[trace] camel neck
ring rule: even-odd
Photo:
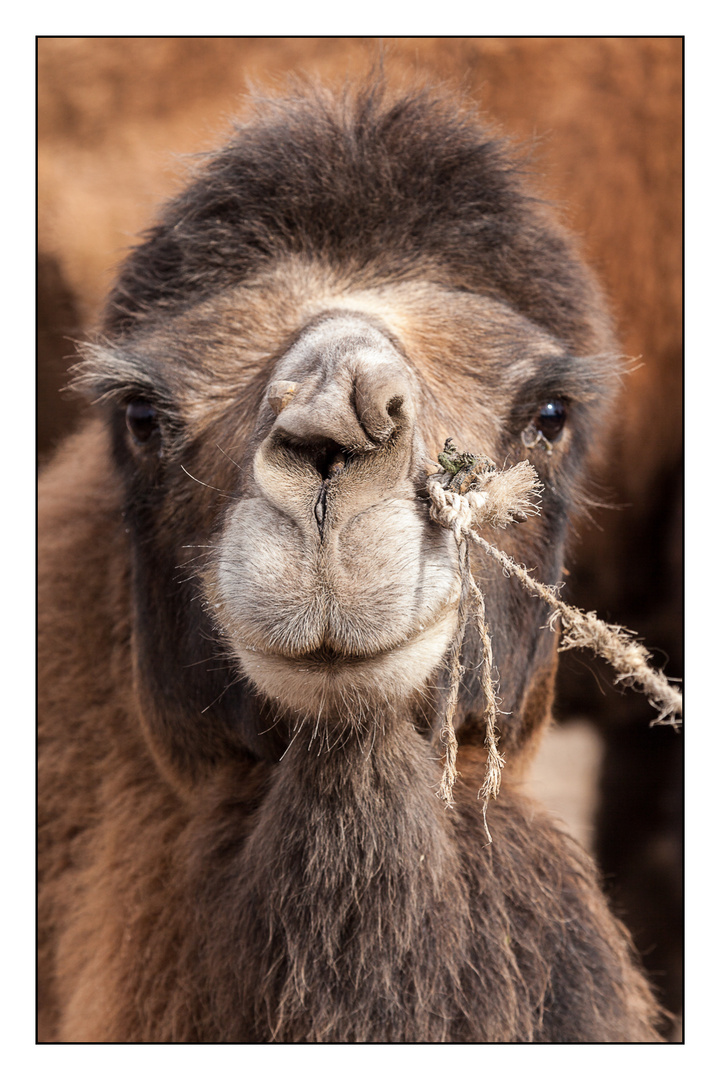
[[[371,748],[351,738],[341,747],[319,753],[314,745],[296,739],[283,758],[245,846],[235,880],[242,882],[242,896],[235,896],[236,933],[244,965],[240,991],[244,1029],[241,1037],[287,1041],[439,1040],[450,1038],[448,1002],[461,991],[462,977],[453,959],[467,954],[470,922],[468,901],[448,817],[436,795],[437,771],[427,744],[408,722],[378,733]]]

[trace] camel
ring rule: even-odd
[[[507,762],[501,793],[487,810],[490,843],[478,794],[485,766],[480,637],[466,633],[455,727],[460,745],[454,807],[440,801],[439,721],[461,588],[456,544],[430,517],[424,479],[448,437],[504,465],[529,460],[543,483],[542,511],[502,533],[501,547],[548,583],[560,581],[569,522],[583,505],[583,473],[618,378],[617,345],[602,293],[568,237],[533,193],[507,147],[455,100],[431,89],[391,91],[381,80],[333,92],[316,87],[262,102],[226,147],[206,161],[120,268],[97,338],[84,347],[74,384],[94,405],[83,427],[64,443],[41,479],[39,567],[40,1041],[341,1042],[585,1042],[658,1040],[660,1013],[623,927],[609,911],[591,859],[522,792],[523,775],[550,718],[557,656],[544,607],[475,551],[472,569],[484,595],[501,707],[499,741]]]

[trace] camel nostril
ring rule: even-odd
[[[396,417],[401,412],[404,402],[404,398],[400,395],[395,395],[387,402],[385,407],[387,414],[391,417]]]
[[[355,409],[361,425],[371,441],[377,445],[386,443],[399,427],[405,427],[407,422],[412,422],[413,412],[408,392],[409,388],[404,375],[393,371],[367,372],[357,379],[355,387]]]

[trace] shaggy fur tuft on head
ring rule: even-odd
[[[526,191],[521,164],[511,156],[507,142],[488,135],[471,113],[458,108],[458,102],[427,89],[396,95],[382,82],[337,94],[312,86],[290,99],[257,101],[254,118],[238,127],[236,137],[221,153],[210,158],[188,189],[168,206],[162,220],[126,264],[110,296],[105,319],[107,330],[124,334],[147,318],[155,322],[160,312],[181,311],[190,298],[205,298],[247,279],[271,263],[291,256],[327,262],[349,281],[376,280],[379,267],[386,280],[401,280],[431,265],[439,282],[505,298],[514,310],[585,353],[594,335],[595,287],[574,256],[569,239],[547,221],[541,202]]]

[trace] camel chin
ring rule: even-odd
[[[342,719],[352,710],[372,711],[383,706],[398,706],[422,690],[440,666],[455,628],[456,616],[450,604],[437,620],[397,646],[379,653],[360,656],[334,654],[320,650],[302,656],[289,656],[241,645],[237,645],[237,656],[245,674],[262,694],[293,712],[318,718],[339,715]]]

